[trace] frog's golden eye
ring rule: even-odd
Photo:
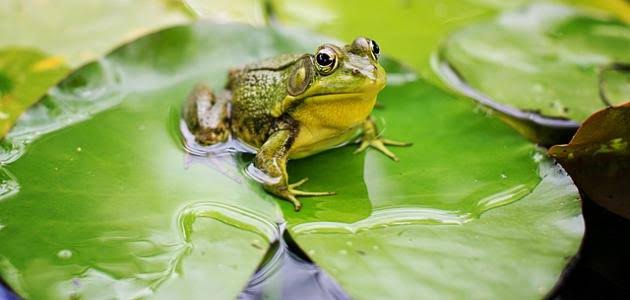
[[[316,60],[319,72],[324,75],[330,74],[336,68],[337,64],[337,56],[335,51],[331,49],[327,48],[321,48],[316,55]]]
[[[380,53],[380,48],[378,44],[373,40],[370,40],[369,42],[371,50],[372,55],[375,60],[378,60]]]

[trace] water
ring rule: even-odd
[[[270,252],[273,253],[266,263],[261,266],[251,278],[247,286],[237,299],[246,300],[269,299],[351,299],[333,279],[309,259],[295,244],[285,231],[283,238],[273,244]]]
[[[19,299],[13,292],[8,289],[4,283],[0,279],[0,300],[14,300]]]

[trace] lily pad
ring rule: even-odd
[[[76,66],[101,56],[111,49],[125,41],[129,41],[156,29],[189,21],[191,12],[178,0],[128,0],[118,1],[98,0],[90,1],[72,0],[38,1],[9,0],[0,4],[0,20],[0,47],[24,46],[37,48],[57,56],[61,56],[68,65]],[[138,14],[142,14],[142,18],[138,18]]]
[[[495,102],[493,107],[517,119],[530,122],[520,122],[530,127],[541,126],[549,130],[564,131],[568,129],[574,131],[587,116],[607,105],[599,96],[600,86],[599,82],[600,70],[611,64],[630,61],[630,52],[626,50],[630,44],[630,25],[617,20],[595,15],[590,15],[569,7],[549,4],[536,4],[515,11],[504,13],[493,20],[469,26],[453,34],[445,43],[440,54],[441,58],[467,86],[472,87],[477,93],[466,92],[465,86],[446,78],[454,86],[484,103]],[[630,85],[627,75],[622,79],[612,79],[608,81],[609,98],[614,102],[628,101],[626,93]],[[567,140],[553,140],[553,134],[539,133],[539,129],[529,129],[536,132],[530,137],[545,144],[561,143]],[[557,134],[562,138],[571,138],[566,134]]]
[[[431,65],[432,58],[446,34],[472,23],[489,18],[506,9],[513,9],[534,1],[527,0],[509,1],[464,0],[420,1],[398,0],[399,1],[357,0],[336,1],[332,0],[306,0],[300,1],[272,0],[273,8],[279,22],[283,24],[305,27],[343,40],[348,40],[360,35],[368,36],[389,47],[383,50],[388,54],[410,65],[423,77],[436,84],[442,84]],[[630,10],[624,0],[595,1],[577,0],[566,0],[560,2],[582,6],[601,13],[603,11],[612,13],[626,19],[630,18]],[[214,2],[205,0],[192,0],[192,2]],[[245,12],[255,9],[249,6]]]
[[[630,179],[630,126],[630,102],[616,107],[609,107],[594,114],[585,121],[569,144],[565,145],[556,145],[549,150],[550,154],[561,163],[581,189],[594,201],[612,212],[624,217],[630,219],[630,187],[627,183]]]
[[[251,0],[210,1],[206,0],[181,0],[189,9],[192,13],[201,18],[214,20],[220,22],[236,22],[254,25],[264,25],[268,21],[265,7],[269,1]]]
[[[9,130],[21,114],[45,94],[51,86],[55,85],[69,70],[60,57],[50,56],[36,50],[23,48],[0,49],[0,137],[3,137]]]
[[[0,92],[3,87],[3,83],[12,82],[19,85],[18,94],[10,97],[3,96],[0,111],[7,116],[0,119],[0,138],[4,136],[24,110],[39,100],[47,90],[71,71],[65,64],[75,67],[103,55],[111,49],[120,44],[162,27],[185,22],[192,17],[184,4],[177,1],[164,0],[160,1],[145,0],[133,1],[87,1],[65,0],[51,2],[47,1],[16,1],[10,0],[1,4],[0,15],[0,47],[9,47],[0,53],[0,68],[6,68],[11,61],[11,69],[8,73],[0,71]],[[41,60],[40,65],[30,68],[30,64],[35,60]],[[143,18],[133,18],[140,11],[144,14]]]
[[[172,28],[139,40],[115,51],[104,59],[79,69],[50,93],[49,97],[32,109],[11,133],[4,152],[4,163],[12,162],[3,169],[3,196],[0,202],[0,241],[0,273],[2,278],[24,298],[66,298],[70,296],[92,298],[130,298],[142,296],[204,298],[210,293],[217,298],[232,298],[239,293],[264,256],[271,242],[278,238],[276,222],[281,220],[275,200],[244,179],[231,156],[208,158],[188,155],[172,132],[178,130],[178,109],[192,86],[200,81],[208,81],[217,87],[223,85],[228,68],[246,61],[296,49],[288,38],[269,30],[255,30],[249,27],[201,25]],[[60,129],[37,139],[38,135],[55,129]]]
[[[423,82],[413,82],[389,87],[379,96],[385,107],[375,114],[386,121],[385,133],[388,137],[415,142],[411,148],[395,149],[401,160],[395,164],[378,152],[368,152],[362,170],[362,178],[345,165],[335,166],[334,153],[325,153],[308,160],[294,162],[289,172],[296,177],[343,172],[349,176],[336,179],[332,184],[320,179],[309,187],[314,190],[330,189],[331,185],[344,191],[333,197],[304,200],[303,212],[294,213],[289,205],[281,204],[289,225],[289,232],[306,253],[329,273],[353,298],[388,298],[405,299],[420,295],[427,298],[541,298],[553,287],[569,258],[577,252],[584,229],[577,190],[565,173],[551,164],[527,142],[513,133],[497,119],[475,110],[473,105],[450,96],[444,92]],[[360,208],[371,207],[370,216],[357,221],[342,219],[332,213],[347,205],[347,192],[352,187],[358,190],[366,189],[367,200],[357,202]],[[358,160],[346,151],[347,161]]]
[[[543,164],[536,148],[487,112],[418,80],[412,80],[392,60],[383,61],[393,80],[379,99],[385,107],[376,116],[387,137],[415,142],[414,147],[395,149],[402,161],[397,164],[377,153],[354,155],[350,146],[290,162],[291,178],[311,177],[305,189],[338,191],[338,196],[306,199],[301,213],[292,212],[290,204],[267,194],[242,171],[251,156],[230,154],[186,153],[180,139],[179,110],[188,92],[201,81],[219,90],[225,83],[227,70],[237,65],[285,52],[310,52],[327,39],[306,32],[282,29],[199,23],[164,30],[137,40],[74,72],[22,118],[6,139],[0,159],[3,164],[0,204],[0,276],[19,294],[28,298],[125,298],[150,296],[160,298],[235,298],[262,259],[271,242],[279,236],[277,223],[285,222],[299,245],[355,298],[373,297],[387,291],[394,295],[407,294],[414,285],[427,294],[456,294],[458,289],[446,284],[448,279],[473,280],[484,270],[498,271],[501,281],[475,290],[477,295],[503,295],[514,288],[522,295],[544,294],[554,284],[567,258],[575,254],[583,229],[575,188],[560,171]],[[443,281],[430,281],[425,270],[417,269],[435,260],[451,267],[433,266],[431,275]],[[346,267],[375,254],[373,269]],[[443,258],[444,254],[460,255],[467,269],[463,270]],[[409,237],[419,239],[404,249],[387,248],[405,243]],[[521,257],[534,260],[531,267],[512,261]],[[344,238],[323,246],[324,239],[337,234]],[[358,278],[374,286],[363,292]],[[348,241],[362,248],[341,249],[339,243],[348,246]],[[373,254],[374,247],[393,252]],[[413,282],[407,289],[400,285]]]
[[[273,0],[273,7],[279,21],[284,24],[301,26],[345,40],[352,39],[357,36],[367,36],[376,40],[381,44],[390,46],[384,49],[385,53],[409,64],[424,77],[440,83],[431,71],[430,58],[445,34],[454,29],[473,21],[494,15],[500,8],[515,7],[524,1],[503,2],[470,0],[461,1],[457,0],[441,1],[379,1],[375,0],[363,1],[356,0],[346,1],[318,0],[295,1]]]

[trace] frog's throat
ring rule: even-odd
[[[281,115],[288,110],[301,104],[314,104],[338,101],[359,101],[367,99],[374,99],[377,93],[355,92],[348,92],[346,93],[329,93],[310,95],[298,97],[288,96],[274,107],[271,112],[272,116],[277,117]]]

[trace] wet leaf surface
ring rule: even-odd
[[[376,40],[381,44],[383,53],[393,56],[410,65],[423,76],[439,82],[432,73],[430,63],[431,55],[436,49],[444,35],[454,29],[479,19],[487,18],[502,8],[515,7],[525,1],[513,1],[509,3],[469,0],[460,1],[456,0],[438,1],[362,1],[355,0],[347,1],[333,1],[329,0],[311,1],[293,1],[277,0],[273,3],[277,17],[280,23],[309,28],[344,40],[352,39],[358,36],[366,36]]]
[[[335,278],[353,298],[408,298],[419,294],[431,298],[491,298],[514,297],[527,298],[542,297],[553,287],[567,260],[577,251],[583,230],[577,191],[568,177],[559,169],[550,165],[533,147],[495,118],[475,110],[473,105],[450,96],[424,82],[412,82],[398,86],[390,86],[379,96],[384,107],[375,114],[386,121],[384,133],[387,137],[414,142],[412,147],[394,149],[402,161],[395,163],[375,151],[367,154],[363,167],[363,182],[357,183],[354,175],[334,181],[333,186],[365,185],[371,211],[369,216],[361,220],[340,222],[329,211],[344,207],[346,199],[342,192],[337,196],[304,200],[304,210],[295,214],[289,205],[281,204],[289,225],[289,231],[299,245],[314,261]],[[338,168],[329,160],[333,153],[326,153],[307,160],[294,162],[291,171],[299,177],[327,173],[327,168],[337,174]],[[332,185],[325,181],[313,181],[309,188],[322,190]],[[538,167],[543,178],[539,184]],[[351,148],[346,154],[349,161]]]
[[[200,23],[173,28],[144,37],[78,70],[51,91],[46,99],[29,110],[4,142],[0,159],[3,163],[0,208],[0,276],[21,295],[34,298],[153,296],[159,298],[206,298],[210,294],[218,298],[233,298],[243,287],[277,234],[275,223],[285,219],[297,243],[345,288],[352,297],[362,298],[370,292],[380,296],[386,289],[399,295],[426,291],[430,294],[459,294],[446,279],[471,280],[478,283],[477,295],[502,295],[514,289],[522,296],[544,295],[556,280],[567,257],[575,254],[583,229],[576,192],[566,176],[547,164],[533,146],[485,111],[410,76],[392,61],[386,63],[393,82],[379,97],[384,107],[375,114],[387,137],[414,142],[414,147],[394,149],[402,161],[397,164],[377,153],[354,155],[350,146],[290,162],[290,178],[311,177],[304,189],[338,191],[338,196],[306,199],[301,213],[292,212],[289,204],[269,195],[241,172],[251,156],[186,154],[179,138],[179,108],[192,86],[203,81],[218,90],[225,84],[227,68],[280,53],[313,51],[325,39],[302,31]],[[524,257],[533,261],[525,268],[512,260]],[[451,256],[468,267],[464,270],[455,268]],[[494,270],[498,283],[486,285]],[[373,285],[364,289],[360,282]]]
[[[548,152],[561,163],[576,183],[592,200],[616,214],[630,219],[630,179],[630,148],[628,144],[630,140],[630,116],[630,102],[616,107],[609,107],[594,114],[585,121],[569,144],[553,146]]]
[[[188,21],[190,17],[186,7],[177,0],[120,0],[116,1],[98,0],[92,1],[70,0],[43,1],[37,0],[7,0],[0,4],[0,47],[24,46],[33,47],[54,55],[61,56],[70,66],[77,66],[88,61],[99,57],[123,42],[129,41],[142,35],[163,27]],[[142,18],[137,18],[138,14],[142,14]]]
[[[579,124],[593,112],[607,106],[599,97],[598,75],[600,69],[612,63],[630,61],[630,54],[627,50],[630,43],[630,26],[623,22],[598,15],[590,15],[570,7],[545,4],[536,4],[514,11],[501,14],[493,20],[473,25],[456,32],[448,38],[440,55],[467,84],[497,103],[540,115],[545,118],[568,120]],[[615,104],[626,100],[630,86],[627,76],[618,75],[607,80],[609,97]]]
[[[12,132],[5,145],[4,162],[15,161],[3,169],[3,198],[0,202],[1,277],[21,295],[30,298],[66,298],[73,295],[89,298],[131,297],[155,294],[157,298],[205,298],[210,293],[218,298],[231,298],[239,293],[265,254],[271,241],[277,238],[276,221],[281,220],[274,199],[244,179],[231,156],[207,158],[187,155],[178,139],[178,109],[194,83],[209,80],[214,87],[224,84],[227,68],[245,61],[290,50],[285,37],[266,31],[237,26],[216,27],[207,23],[193,27],[177,27],[140,40],[116,51],[103,60],[88,65],[76,72],[51,92],[50,97],[32,109]],[[39,134],[63,127],[36,140]]]
[[[50,56],[36,50],[24,48],[8,48],[0,50],[0,137],[3,137],[8,132],[20,115],[45,94],[51,86],[55,85],[59,81],[69,72],[69,68],[65,65],[60,57]]]
[[[166,26],[186,22],[192,18],[186,6],[177,0],[149,1],[142,0],[138,1],[88,1],[66,0],[57,1],[17,0],[8,0],[0,4],[0,47],[7,47],[0,52],[1,68],[11,70],[0,70],[0,95],[8,82],[17,85],[17,95],[10,96],[2,96],[0,111],[7,116],[0,119],[0,137],[4,137],[24,110],[41,98],[48,89],[68,74],[70,70],[67,65],[75,67],[100,57],[123,42],[132,40],[147,33]],[[135,18],[139,11],[143,13],[143,18]],[[29,65],[35,60],[41,60],[38,65]]]
[[[368,36],[382,43],[384,52],[410,65],[423,77],[436,84],[441,84],[431,65],[432,58],[447,35],[474,22],[489,18],[507,9],[514,9],[533,1],[524,0],[512,1],[456,0],[428,1],[412,1],[408,0],[386,1],[370,0],[366,1],[354,0],[339,1],[329,0],[309,0],[299,1],[273,0],[272,2],[278,21],[282,24],[304,27],[344,40],[352,39],[358,36]],[[592,1],[583,0],[565,0],[564,3],[575,4],[602,13],[603,10],[626,20],[630,17],[630,9],[624,0]],[[192,2],[211,2],[213,1],[194,0]]]

